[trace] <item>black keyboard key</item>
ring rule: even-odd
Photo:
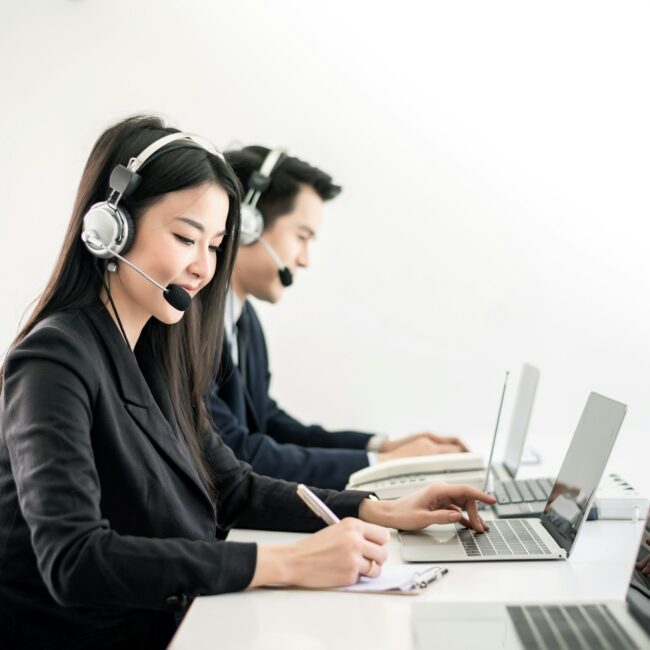
[[[459,538],[467,554],[476,555],[494,556],[531,555],[549,555],[551,552],[531,526],[527,520],[516,521],[494,520],[490,531],[482,534],[477,534],[468,529],[462,529],[458,531]]]
[[[549,617],[555,626],[560,636],[570,648],[581,648],[582,644],[576,634],[573,627],[565,615],[562,608],[555,606],[549,606],[545,608]]]
[[[513,520],[515,521],[509,522],[513,530],[517,535],[527,551],[532,554],[542,554],[542,550],[530,533],[530,526],[526,520]]]
[[[534,497],[531,491],[528,486],[526,481],[515,481],[514,483],[517,490],[521,496],[523,501],[526,502],[535,501]]]
[[[510,481],[502,483],[502,484],[507,493],[509,498],[512,503],[522,503],[522,497],[518,492],[513,482]]]
[[[521,643],[524,648],[534,650],[541,650],[541,646],[537,642],[535,635],[522,607],[508,606],[507,610]]]
[[[551,492],[554,484],[553,480],[549,478],[543,478],[538,480],[540,485],[544,491],[546,499],[547,499]]]
[[[601,642],[585,617],[580,607],[576,606],[566,606],[564,609],[567,614],[577,627],[579,632],[585,641],[590,650],[607,650]]]
[[[526,610],[531,619],[533,624],[538,631],[546,646],[550,648],[560,648],[560,643],[547,619],[541,606],[528,606]]]
[[[629,648],[637,650],[637,647],[635,643],[618,621],[612,614],[607,606],[602,606],[602,610],[603,614],[611,624],[617,631],[620,636],[623,640],[626,645],[621,647]]]
[[[535,541],[538,545],[542,551],[542,552],[546,554],[550,554],[550,550],[548,548],[544,543],[541,538],[534,530],[530,523],[527,521],[522,522],[524,527],[530,535]]]
[[[498,502],[502,504],[509,504],[510,500],[502,484],[500,483],[495,483],[494,495]]]
[[[537,605],[520,607],[511,606],[506,609],[525,648],[558,648],[562,646],[572,649],[585,648],[592,650],[638,650],[637,646],[610,612],[605,605],[582,605],[548,606]]]
[[[541,486],[537,480],[532,480],[527,483],[537,502],[538,501],[545,502],[548,496],[548,492]]]
[[[633,643],[618,624],[612,616],[611,620],[603,614],[606,608],[598,605],[585,605],[583,608],[586,615],[604,638],[610,647],[622,650],[635,647]],[[622,638],[618,631],[623,632]]]

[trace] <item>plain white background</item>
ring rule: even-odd
[[[596,390],[630,405],[621,435],[638,441],[639,453],[648,454],[650,347],[649,179],[650,175],[649,8],[648,2],[368,2],[144,0],[37,0],[2,4],[0,11],[0,195],[1,353],[8,347],[31,300],[43,289],[58,253],[83,165],[95,138],[114,121],[137,112],[156,112],[181,128],[203,134],[223,147],[234,142],[279,145],[332,173],[345,192],[329,205],[311,262],[278,306],[260,305],[274,369],[273,392],[287,409],[311,422],[399,433],[426,428],[463,435],[484,448],[493,425],[504,370],[518,371],[523,360],[540,366],[542,374],[531,430],[533,438],[552,434],[566,447],[589,390]]]

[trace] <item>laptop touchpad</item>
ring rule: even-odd
[[[520,648],[516,638],[508,634],[507,626],[502,618],[478,621],[474,618],[463,618],[459,617],[452,620],[415,620],[413,626],[415,650],[423,650],[438,647],[448,650],[467,650],[467,648],[475,647],[481,650],[503,650],[509,648]],[[462,608],[463,604],[459,602],[458,607]]]
[[[453,525],[437,525],[416,533],[401,533],[402,543],[409,547],[425,546],[429,548],[433,547],[456,548],[460,547],[460,540],[457,534],[457,528]]]

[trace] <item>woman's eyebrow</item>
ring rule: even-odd
[[[195,228],[201,232],[206,232],[202,224],[189,218],[185,217],[175,217],[174,221],[175,220],[179,220],[184,222]],[[220,237],[226,235],[226,230],[224,230],[215,234],[212,238]]]
[[[179,220],[184,222],[192,226],[202,232],[205,230],[202,224],[189,218],[185,217],[175,217],[175,220]]]

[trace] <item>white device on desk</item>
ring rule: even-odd
[[[481,455],[470,452],[403,458],[385,462],[359,470],[351,475],[346,489],[356,489],[374,492],[380,499],[395,499],[434,483],[466,484],[484,491],[487,478],[486,465]],[[490,463],[498,430],[508,377],[507,371],[500,400],[488,467]]]
[[[593,520],[597,519],[618,520],[632,519],[637,520],[642,518],[650,505],[650,499],[639,494],[635,488],[620,475],[616,473],[609,473],[604,477],[599,486],[588,519]]]
[[[513,650],[536,648],[543,650],[555,650],[559,648],[601,648],[605,650],[642,649],[650,646],[650,525],[650,517],[646,523],[634,561],[625,600],[605,602],[568,602],[559,595],[557,604],[485,603],[427,603],[416,604],[412,610],[412,623],[416,650],[428,650],[444,638],[444,647],[449,650],[471,647],[487,650],[494,648]]]
[[[406,561],[435,562],[460,561],[511,560],[533,559],[538,560],[567,559],[588,512],[597,487],[626,413],[625,405],[592,392],[587,401],[561,469],[540,519],[493,520],[489,531],[479,534],[460,526],[433,527],[418,533],[400,533],[402,559]]]
[[[525,517],[540,517],[543,512],[554,482],[553,477],[538,477],[520,480],[516,478],[520,466],[536,394],[540,373],[536,367],[526,363],[522,368],[503,461],[492,466],[494,476],[493,493],[498,500],[493,509],[498,518]],[[649,501],[641,495],[619,475],[609,474],[603,478],[597,490],[592,507],[588,515],[588,520],[599,519],[636,519],[643,516],[648,507]]]
[[[365,468],[352,474],[346,489],[355,489],[375,492],[380,499],[395,499],[431,483],[442,482],[471,485],[482,490],[485,477],[485,462],[480,454],[469,452],[464,452],[396,459]]]

